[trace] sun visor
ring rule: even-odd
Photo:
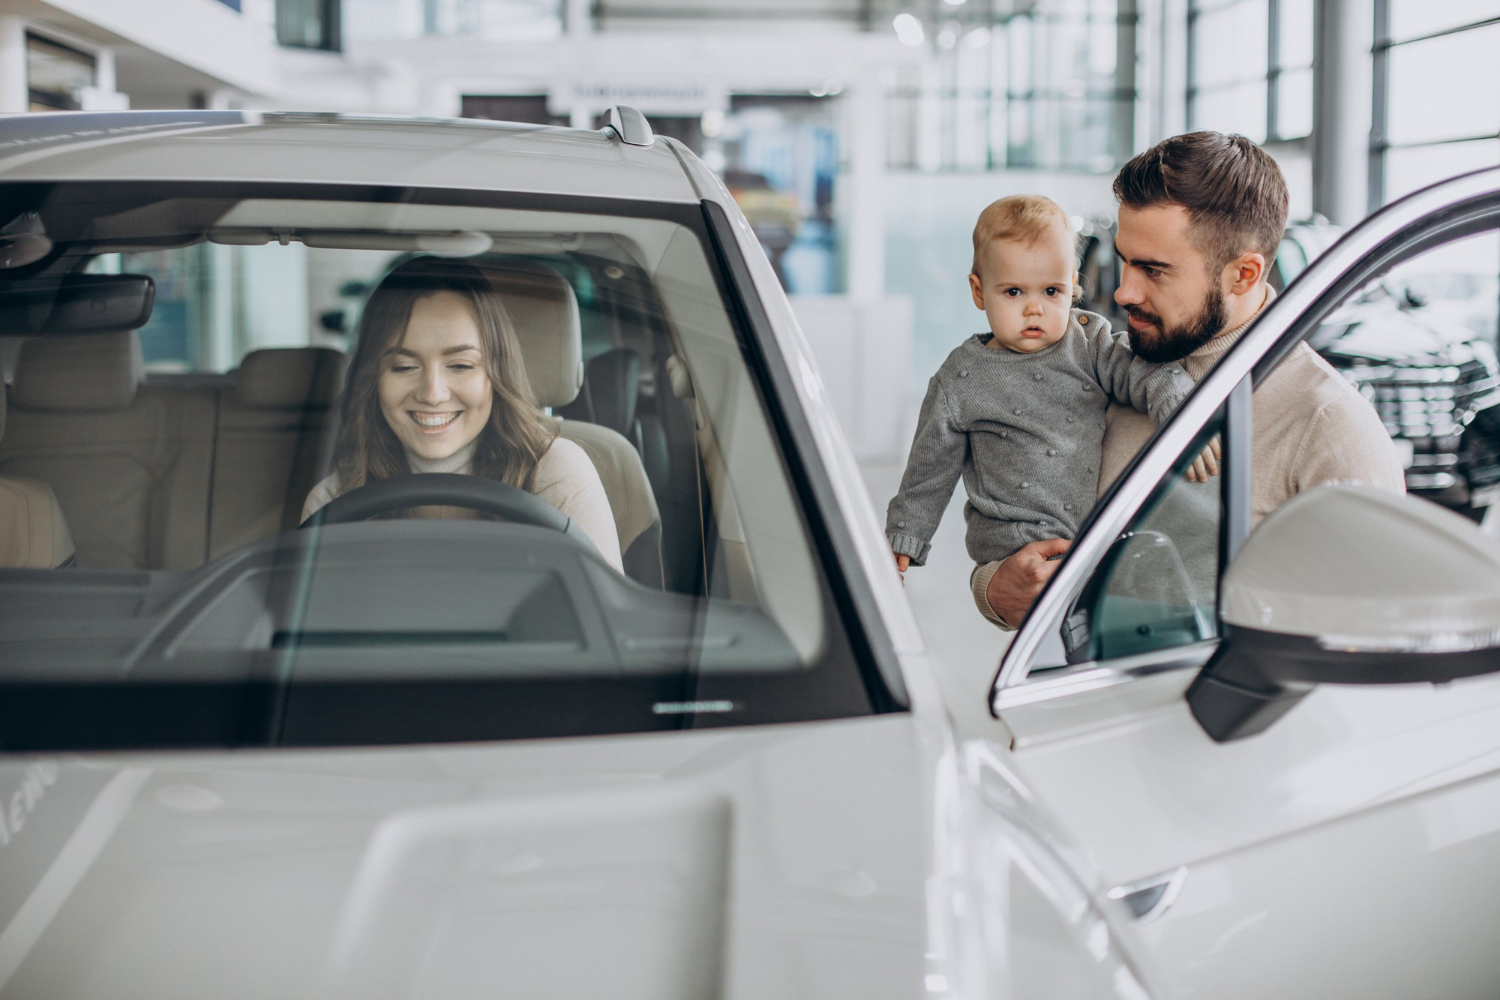
[[[88,274],[51,278],[30,278],[0,284],[0,336],[32,336],[40,334],[90,334],[133,330],[144,326],[151,316],[154,300],[154,281],[149,276],[132,274]]]

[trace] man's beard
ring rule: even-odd
[[[1216,285],[1211,285],[1207,296],[1199,313],[1186,323],[1169,327],[1164,325],[1161,317],[1133,305],[1126,305],[1123,309],[1133,318],[1152,325],[1155,330],[1142,332],[1133,327],[1128,327],[1129,342],[1134,353],[1143,360],[1153,363],[1178,361],[1188,356],[1222,332],[1227,321],[1227,313],[1223,291]]]

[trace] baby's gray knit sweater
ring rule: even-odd
[[[961,474],[966,488],[967,550],[979,564],[1004,559],[1029,542],[1058,537],[1072,539],[1095,501],[1106,408],[1111,397],[1162,422],[1188,394],[1194,384],[1178,364],[1150,364],[1133,355],[1123,334],[1113,335],[1104,316],[1075,309],[1062,339],[1028,355],[987,346],[991,334],[974,335],[953,351],[930,381],[900,489],[889,505],[886,531],[895,554],[909,556],[914,566],[925,563],[935,530]]]

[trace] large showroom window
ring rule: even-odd
[[[436,37],[468,36],[490,40],[531,41],[558,38],[563,32],[563,4],[556,0],[362,0],[343,5],[344,33],[351,42],[384,41]]]
[[[82,92],[95,84],[96,60],[93,55],[28,32],[25,37],[29,110],[36,111],[80,110]]]
[[[1495,82],[1495,54],[1500,51],[1500,20],[1493,0],[1449,0],[1436,4],[1423,0],[1376,0],[1375,89],[1371,208],[1456,173],[1500,164],[1500,89]]]
[[[890,97],[889,166],[927,170],[1045,169],[1108,173],[1130,156],[1135,88],[1133,53],[1138,15],[1136,0],[1042,0],[1002,15],[989,5],[934,3],[926,20],[900,14],[895,25],[899,39],[932,48],[934,57],[907,71]]]
[[[1440,5],[1418,0],[1375,0],[1374,91],[1370,197],[1372,209],[1442,179],[1500,163],[1500,90],[1494,83],[1494,53],[1500,50],[1500,21],[1493,0],[1445,0]],[[1423,302],[1430,302],[1495,342],[1500,306],[1500,233],[1491,232],[1435,251],[1437,277],[1409,285]]]
[[[1313,87],[1312,83],[1314,0],[1194,0],[1189,6],[1189,68],[1188,113],[1190,127],[1238,133],[1262,143],[1303,139],[1312,132]]]
[[[276,7],[277,40],[282,46],[330,51],[342,51],[341,17],[342,5],[338,0],[278,0]]]

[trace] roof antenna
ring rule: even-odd
[[[623,143],[635,146],[648,147],[652,145],[655,137],[646,117],[634,107],[616,104],[608,109],[608,120],[601,130],[607,134],[613,133]]]

